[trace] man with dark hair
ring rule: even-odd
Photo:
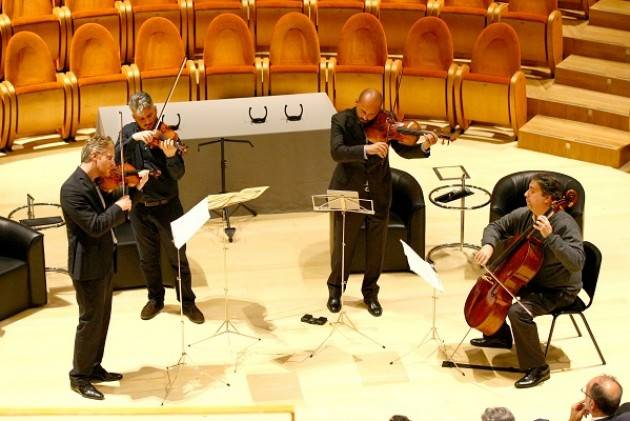
[[[382,270],[385,244],[392,191],[391,172],[388,159],[389,145],[385,142],[370,143],[363,129],[381,113],[383,99],[381,93],[373,89],[366,89],[360,94],[355,107],[339,112],[332,116],[331,139],[331,156],[337,163],[329,189],[358,191],[360,199],[373,199],[375,214],[367,216],[349,212],[346,216],[344,280],[341,275],[342,259],[342,216],[337,212],[334,221],[334,245],[332,257],[332,269],[327,282],[329,294],[327,308],[334,313],[341,311],[341,287],[346,285],[348,274],[361,226],[365,220],[367,233],[366,246],[366,265],[362,288],[364,301],[370,314],[378,318],[382,313],[382,308],[378,300],[379,289],[377,282]],[[433,136],[420,136],[418,143],[412,146],[406,146],[394,141],[391,145],[397,153],[405,158],[424,158],[430,156],[430,147],[438,140]]]
[[[550,175],[540,174],[533,177],[525,194],[527,206],[517,209],[497,220],[492,222],[484,229],[481,248],[475,255],[474,259],[477,264],[485,265],[493,255],[495,249],[501,241],[525,232],[533,226],[534,231],[530,240],[539,243],[544,253],[542,267],[520,292],[520,302],[513,303],[508,312],[511,328],[505,322],[494,335],[472,339],[471,344],[476,346],[511,349],[513,332],[520,369],[525,370],[525,375],[515,383],[515,387],[520,388],[532,387],[550,378],[550,371],[541,348],[536,324],[533,319],[537,316],[549,314],[554,310],[571,304],[575,299],[582,286],[581,273],[585,257],[580,229],[575,220],[566,212],[560,211],[548,217],[552,202],[562,196],[561,183]]]
[[[106,371],[101,365],[110,318],[112,299],[112,274],[114,266],[115,236],[112,229],[125,221],[125,212],[131,209],[131,200],[125,195],[108,208],[95,182],[100,177],[107,177],[115,165],[113,157],[114,147],[111,138],[92,137],[84,144],[81,155],[81,164],[63,184],[60,191],[60,201],[66,225],[68,241],[68,271],[76,292],[77,303],[79,307],[79,323],[76,331],[73,362],[73,369],[69,372],[71,388],[85,398],[101,400],[105,397],[91,384],[94,382],[105,382],[122,380],[122,374]]]
[[[617,419],[613,416],[619,407],[623,391],[622,387],[615,377],[607,375],[600,375],[591,379],[582,391],[585,395],[584,399],[572,405],[569,421],[578,421],[590,414],[593,420],[608,420]]]
[[[138,246],[142,270],[144,274],[148,290],[148,300],[141,312],[141,319],[146,320],[152,319],[163,309],[165,293],[160,263],[161,248],[165,251],[174,273],[178,273],[178,251],[174,246],[170,223],[184,214],[179,197],[178,180],[184,175],[185,169],[184,161],[176,146],[177,134],[173,132],[175,138],[165,138],[157,128],[157,110],[150,96],[144,92],[137,92],[131,96],[129,103],[130,110],[135,121],[124,126],[116,146],[116,159],[120,162],[120,145],[124,146],[125,161],[131,163],[139,172],[142,177],[141,187],[130,192],[134,205],[130,218]],[[184,244],[179,253],[179,261],[181,265],[181,277],[182,291],[179,291],[179,283],[175,282],[178,299],[182,301],[183,312],[193,323],[204,323],[204,316],[195,304],[195,295],[192,289],[191,274]],[[159,172],[160,176],[147,178],[149,170]],[[148,147],[157,138],[159,147]]]

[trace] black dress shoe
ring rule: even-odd
[[[330,312],[334,313],[338,313],[341,309],[341,303],[340,298],[332,296],[330,296],[327,302],[327,307]]]
[[[76,383],[71,383],[71,389],[79,394],[83,397],[89,399],[100,400],[104,400],[104,395],[94,387],[90,382],[82,382]]]
[[[470,340],[471,345],[479,347],[498,348],[507,349],[511,349],[512,345],[511,340],[507,340],[499,338],[487,338],[483,337],[481,338],[475,338]]]
[[[89,378],[90,381],[94,383],[107,382],[119,381],[123,378],[123,374],[113,372],[109,372],[100,366],[99,368],[95,369],[91,376]]]
[[[371,298],[369,299],[365,299],[364,302],[367,306],[368,311],[372,316],[376,317],[380,317],[382,314],[383,309],[377,298]]]
[[[183,309],[183,314],[188,317],[191,322],[198,324],[204,324],[205,320],[204,316],[197,306],[193,303],[188,304],[184,304]]]
[[[164,302],[158,302],[154,300],[149,300],[142,309],[141,314],[141,320],[149,320],[153,318],[160,313],[164,306]]]
[[[528,388],[533,387],[549,379],[550,377],[550,370],[549,365],[545,364],[545,365],[538,367],[532,368],[527,371],[524,377],[515,382],[515,387],[520,389],[521,388]]]

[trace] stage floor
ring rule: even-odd
[[[326,310],[328,263],[328,215],[311,213],[235,217],[232,222],[237,228],[235,240],[224,252],[221,220],[213,219],[189,242],[188,251],[197,301],[207,320],[202,326],[184,322],[186,363],[179,371],[166,370],[180,359],[182,330],[174,290],[168,290],[165,311],[149,322],[140,320],[139,313],[147,298],[145,289],[116,291],[103,366],[125,374],[123,382],[98,386],[107,396],[103,402],[85,400],[70,390],[67,373],[71,366],[74,333],[78,315],[73,287],[66,274],[48,273],[49,304],[0,322],[0,416],[7,407],[75,412],[75,408],[124,410],[130,414],[162,406],[176,412],[202,406],[294,405],[298,420],[350,419],[386,420],[394,414],[404,414],[411,419],[476,420],[487,406],[507,406],[519,420],[566,420],[572,403],[584,398],[579,389],[595,374],[614,374],[626,388],[630,388],[630,365],[626,362],[629,340],[624,333],[630,316],[628,276],[630,197],[630,178],[627,167],[620,170],[518,149],[516,143],[494,143],[461,139],[449,146],[436,145],[429,160],[405,160],[393,154],[392,165],[412,173],[421,182],[427,204],[427,248],[459,239],[459,212],[441,209],[428,202],[428,192],[441,185],[431,167],[463,164],[472,178],[469,183],[491,190],[497,179],[511,172],[543,168],[573,175],[586,190],[585,238],[602,249],[603,261],[595,304],[585,313],[608,363],[602,367],[589,337],[578,338],[568,318],[559,319],[550,352],[552,378],[539,387],[519,391],[512,386],[519,374],[465,369],[461,371],[440,367],[444,356],[435,340],[416,348],[432,325],[432,289],[413,273],[384,274],[380,280],[383,317],[370,317],[360,298],[361,276],[351,276],[345,303],[345,311],[361,332],[386,346],[386,350],[347,328],[336,331],[324,348],[311,359],[309,354],[327,337],[331,327],[306,324],[299,320],[305,313],[337,319]],[[80,148],[72,146],[59,150],[0,158],[0,214],[5,215],[24,203],[28,192],[39,202],[58,202],[59,187],[79,162]],[[436,255],[436,266],[447,291],[437,296],[436,328],[450,353],[469,330],[463,318],[464,301],[480,270],[459,250]],[[516,365],[514,352],[473,348],[466,340],[455,356],[455,361]],[[65,228],[45,230],[46,266],[66,266]],[[240,332],[262,338],[258,342],[231,334],[208,340],[224,319],[223,293],[226,274],[229,285],[229,313]],[[478,243],[488,218],[488,207],[466,213],[466,242]],[[215,419],[289,419],[287,415],[249,416],[218,415]],[[551,317],[537,318],[541,338],[546,340]],[[408,354],[391,366],[389,361]],[[174,380],[167,396],[168,379]]]

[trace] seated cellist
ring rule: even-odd
[[[549,314],[556,309],[571,304],[575,299],[582,286],[581,273],[585,257],[580,229],[573,217],[563,211],[556,212],[549,219],[545,216],[550,208],[553,201],[560,199],[563,194],[560,182],[550,175],[540,174],[533,177],[525,194],[527,206],[517,209],[497,220],[492,222],[484,229],[481,248],[475,255],[474,259],[476,263],[484,265],[489,261],[498,245],[501,241],[524,232],[533,225],[534,235],[539,237],[542,242],[544,257],[540,271],[519,291],[520,303],[513,302],[508,312],[511,329],[505,322],[495,334],[470,340],[472,345],[484,347],[511,348],[513,335],[520,368],[526,372],[524,376],[515,383],[515,388],[526,388],[535,386],[550,378],[550,370],[541,347],[534,317]]]

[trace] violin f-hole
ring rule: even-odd
[[[300,113],[297,115],[289,115],[287,112],[288,105],[285,104],[284,111],[284,113],[288,121],[298,121],[302,119],[303,111],[303,106],[300,102],[299,107],[300,105]]]
[[[268,110],[266,106],[264,106],[265,113],[263,117],[253,117],[252,114],[252,108],[250,105],[249,110],[249,117],[252,123],[257,124],[265,123],[268,114]]]

